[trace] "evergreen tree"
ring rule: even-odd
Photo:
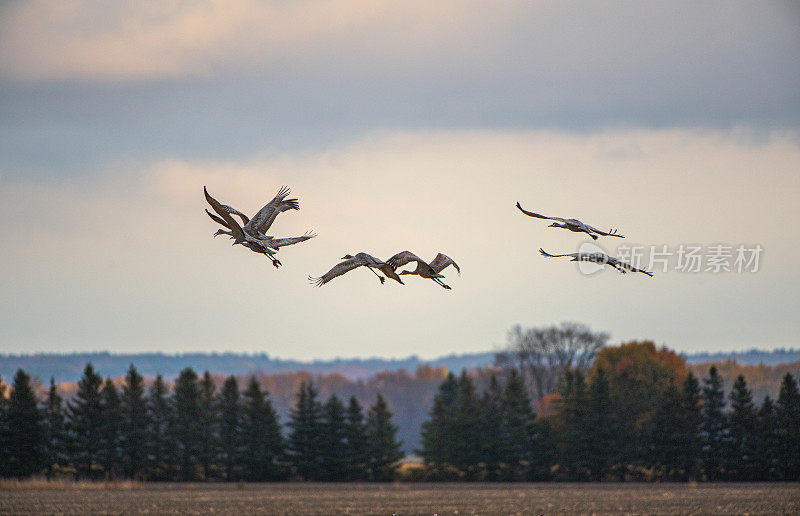
[[[196,467],[199,461],[204,432],[201,421],[200,394],[197,374],[190,368],[185,368],[179,375],[176,381],[173,393],[172,400],[174,418],[170,427],[171,441],[175,448],[179,470],[179,475],[182,480],[193,480],[196,476]]]
[[[650,424],[650,445],[652,449],[652,464],[655,468],[655,473],[659,479],[669,480],[680,477],[681,466],[678,460],[684,440],[685,428],[682,421],[680,393],[675,385],[670,385],[659,396]]]
[[[219,457],[224,468],[226,481],[234,480],[234,465],[244,457],[241,446],[242,438],[242,413],[241,398],[236,378],[232,375],[225,380],[220,394],[219,403],[220,424],[219,429]]]
[[[144,380],[133,364],[130,364],[125,380],[125,384],[122,389],[121,400],[121,409],[122,415],[121,432],[122,459],[124,475],[128,478],[144,478],[147,464],[148,411],[145,396]]]
[[[783,480],[792,481],[800,480],[800,391],[798,391],[798,385],[791,374],[787,373],[782,381],[776,405],[776,410],[778,421],[779,436],[783,444],[780,462],[780,468]]]
[[[103,385],[101,392],[102,423],[98,451],[99,461],[103,469],[106,478],[116,479],[120,476],[122,467],[122,454],[121,437],[122,419],[121,402],[117,388],[111,379],[107,378]]]
[[[323,406],[323,411],[321,447],[321,474],[322,480],[331,481],[343,481],[346,477],[346,429],[345,425],[346,415],[344,406],[337,396],[332,395]]]
[[[730,430],[726,451],[724,464],[727,478],[731,480],[756,480],[756,473],[754,465],[756,458],[756,410],[752,400],[752,394],[747,385],[743,375],[739,375],[729,396],[731,411],[729,418]]]
[[[146,402],[147,406],[147,426],[146,437],[147,465],[148,477],[157,480],[167,480],[171,478],[173,462],[176,456],[175,444],[172,438],[171,429],[173,425],[172,421],[174,417],[173,406],[169,401],[167,388],[161,375],[157,375],[149,391]]]
[[[494,481],[500,480],[503,475],[503,468],[511,443],[508,434],[503,410],[504,406],[503,392],[495,374],[491,374],[488,389],[481,396],[482,418],[481,434],[483,438],[483,444],[481,448],[482,461],[485,465],[485,475],[487,480]]]
[[[584,480],[588,477],[585,460],[588,452],[588,436],[584,430],[585,426],[588,396],[583,375],[579,370],[566,370],[559,389],[561,397],[557,405],[558,437],[560,464],[563,468],[565,478],[569,480]]]
[[[703,446],[702,450],[703,470],[708,480],[720,480],[723,475],[723,463],[722,459],[728,432],[728,426],[726,417],[723,411],[725,404],[722,379],[719,375],[716,366],[711,366],[709,373],[709,378],[704,379],[704,385],[702,393],[703,403],[701,434]]]
[[[453,452],[455,443],[458,438],[454,429],[454,408],[459,387],[459,383],[451,372],[439,387],[429,414],[429,419],[421,425],[422,448],[418,452],[425,462],[426,468],[436,477],[443,478],[447,473],[448,467],[454,463]]]
[[[701,431],[702,419],[702,401],[699,382],[692,372],[689,372],[681,387],[679,395],[679,407],[676,415],[679,419],[679,425],[682,429],[680,436],[680,441],[676,449],[674,461],[675,467],[674,475],[680,480],[696,479],[700,477],[702,449]]]
[[[504,423],[501,425],[506,441],[503,461],[507,466],[502,478],[509,480],[522,480],[526,472],[526,464],[541,463],[541,450],[535,450],[536,443],[534,439],[534,425],[535,415],[531,401],[523,379],[513,368],[509,373],[504,390],[501,404]]]
[[[782,450],[782,443],[780,439],[779,425],[775,405],[770,397],[766,396],[758,412],[756,420],[756,452],[753,466],[756,472],[756,480],[768,481],[779,479],[779,472],[778,468],[779,460]]]
[[[52,478],[56,471],[67,466],[69,462],[68,447],[63,399],[59,394],[53,377],[51,377],[50,386],[43,410],[46,430],[46,475],[48,479]]]
[[[7,405],[6,418],[8,427],[7,440],[8,451],[6,468],[8,475],[21,479],[42,471],[45,465],[46,437],[43,416],[39,409],[36,397],[31,386],[29,375],[20,369],[16,373]]]
[[[454,439],[452,439],[451,458],[451,464],[463,473],[466,479],[471,480],[477,479],[480,472],[480,465],[482,458],[483,439],[482,432],[482,415],[479,399],[475,391],[471,378],[463,371],[459,380],[459,388],[454,407],[453,422]]]
[[[617,460],[614,451],[617,447],[615,441],[615,430],[611,403],[609,383],[603,368],[598,368],[589,385],[586,413],[586,425],[583,430],[588,436],[585,460],[591,481],[601,481],[605,475],[611,472],[611,468]]]
[[[305,480],[318,480],[320,471],[320,466],[322,409],[320,403],[316,400],[317,392],[312,383],[302,382],[297,395],[297,402],[291,413],[288,425],[291,429],[289,437],[288,448],[292,462],[298,474]]]
[[[262,391],[258,382],[255,377],[251,377],[244,395],[242,428],[243,440],[242,448],[245,455],[244,464],[248,480],[255,481],[277,480],[283,478],[283,473],[277,464],[277,460],[284,455],[284,442],[277,414],[273,408],[266,391]],[[310,425],[312,432],[318,432],[318,423]],[[313,456],[317,449],[312,447],[309,451],[309,455]],[[312,399],[316,394],[309,383],[308,391],[313,393]],[[316,403],[316,410],[320,409]],[[317,411],[316,417],[320,416]]]
[[[397,427],[391,423],[391,414],[383,397],[378,393],[376,402],[368,411],[366,426],[368,442],[368,464],[371,480],[388,481],[393,479],[398,466],[397,462],[405,455],[400,450],[402,443],[396,440]]]
[[[7,407],[8,401],[6,395],[7,388],[0,378],[0,477],[5,477],[9,476],[8,466],[9,462],[10,450],[8,441],[9,437],[8,433],[9,431],[7,417]]]
[[[103,412],[100,391],[102,383],[102,379],[95,371],[91,363],[87,364],[82,377],[78,384],[76,395],[67,405],[68,425],[71,461],[75,468],[77,475],[84,478],[95,479],[99,478],[101,470],[98,461],[98,444],[101,440],[101,433],[103,426]]]
[[[366,429],[362,408],[355,396],[351,396],[348,406],[345,427],[345,437],[344,454],[346,474],[346,480],[364,480],[367,476],[367,463],[368,447]]]
[[[209,371],[205,371],[203,376],[199,383],[199,389],[200,393],[198,418],[201,430],[198,454],[198,458],[202,471],[202,479],[209,480],[212,475],[212,467],[215,457],[219,454],[218,423],[218,414],[216,410],[216,386],[212,377]]]

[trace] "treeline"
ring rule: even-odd
[[[602,350],[587,373],[569,368],[560,379],[557,393],[548,401],[552,409],[548,416],[537,415],[517,370],[509,371],[503,385],[493,376],[484,392],[478,393],[469,375],[449,376],[440,386],[427,422],[422,426],[423,444],[419,452],[426,464],[420,478],[457,480],[557,480],[580,481],[625,480],[726,480],[731,481],[800,480],[800,390],[792,374],[785,374],[776,402],[768,396],[757,406],[743,376],[738,377],[726,398],[723,381],[714,365],[701,383],[688,369],[684,358],[664,348],[656,349],[652,342],[634,342]]]
[[[45,400],[38,399],[24,370],[17,371],[9,394],[0,382],[0,475],[19,479],[44,473],[48,478],[68,476],[83,479],[193,480],[260,481],[292,479],[336,481],[392,479],[402,453],[386,402],[380,395],[366,413],[354,396],[345,403],[333,394],[323,404],[312,382],[301,382],[287,426],[289,430],[285,437],[268,394],[253,376],[242,392],[234,375],[227,378],[219,390],[208,371],[201,378],[190,368],[183,369],[170,391],[160,375],[146,391],[143,378],[131,364],[120,390],[110,378],[103,380],[88,363],[73,398],[65,403],[52,379]]]

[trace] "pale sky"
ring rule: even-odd
[[[500,348],[511,325],[540,326],[575,320],[612,334],[612,342],[646,338],[684,352],[799,346],[800,274],[795,264],[800,207],[800,8],[794,2],[514,2],[223,1],[110,3],[98,1],[15,1],[0,3],[0,204],[2,253],[0,275],[0,353],[52,351],[246,351],[288,358],[436,356]],[[513,205],[518,201],[529,211],[579,219],[601,229],[617,228],[627,237],[596,242],[613,256],[620,246],[762,246],[758,272],[693,273],[655,268],[655,277],[604,272],[584,277],[573,262],[539,257],[539,247],[554,253],[576,252],[587,239],[522,215]],[[252,215],[285,184],[302,208],[279,215],[270,232],[280,237],[317,231],[316,239],[280,250],[281,269],[254,253],[211,235],[216,228],[204,213],[203,184],[219,200]],[[458,261],[463,275],[445,271],[451,292],[419,277],[381,285],[368,270],[358,269],[317,289],[305,277],[322,275],[345,254],[363,251],[384,259],[406,248],[429,260],[442,251]]]

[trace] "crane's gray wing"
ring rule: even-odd
[[[528,211],[522,208],[519,202],[517,202],[516,207],[525,214],[531,217],[539,218],[543,219],[554,220],[562,222],[566,222],[566,220],[562,218],[556,217],[550,217],[546,216],[536,213]]]
[[[402,251],[389,258],[385,263],[389,264],[392,269],[396,270],[396,269],[413,261],[427,265],[429,265],[422,260],[416,255],[409,251]]]
[[[354,257],[339,263],[326,273],[320,277],[316,278],[309,276],[308,279],[314,285],[318,287],[322,286],[336,277],[340,276],[360,266],[364,265],[364,263],[361,259]]]
[[[221,218],[232,232],[237,241],[247,240],[241,227],[225,208],[207,192],[207,189],[204,185],[204,193],[207,201],[215,211]]]
[[[265,241],[266,245],[272,248],[276,249],[280,247],[291,245],[301,242],[305,241],[316,236],[313,232],[309,232],[301,236],[284,238],[275,238]]]
[[[227,222],[224,221],[224,220],[208,211],[206,208],[205,211],[209,216],[212,220],[225,227],[226,228],[230,229]]]
[[[290,199],[286,200],[285,198],[289,193],[289,187],[283,186],[272,200],[259,210],[245,228],[248,233],[255,235],[260,233],[264,234],[273,223],[278,213],[291,209],[299,209],[299,204],[297,199]]]
[[[450,265],[454,266],[460,276],[460,269],[458,265],[449,257],[439,252],[432,262],[429,263],[434,272],[438,274],[443,270]]]
[[[634,272],[640,272],[649,276],[653,278],[653,273],[645,270],[639,269],[630,264],[619,260],[613,257],[608,257],[608,264],[614,267],[618,270],[624,273],[624,269]]]
[[[568,257],[577,258],[579,253],[559,254],[555,255],[547,252],[540,248],[539,251],[543,256],[550,257]]]
[[[600,235],[605,236],[624,238],[624,236],[620,234],[618,234],[616,229],[612,229],[611,231],[607,232],[602,231],[595,228],[587,224],[583,224],[583,227],[584,226],[593,232]]]

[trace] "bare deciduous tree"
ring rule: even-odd
[[[557,326],[523,329],[520,325],[516,325],[509,330],[507,339],[508,345],[506,350],[496,354],[495,359],[496,365],[506,368],[514,367],[520,370],[526,377],[536,399],[555,392],[558,380],[567,368],[587,370],[598,353],[606,344],[610,336],[607,332],[593,332],[587,325],[571,322],[564,322]]]

